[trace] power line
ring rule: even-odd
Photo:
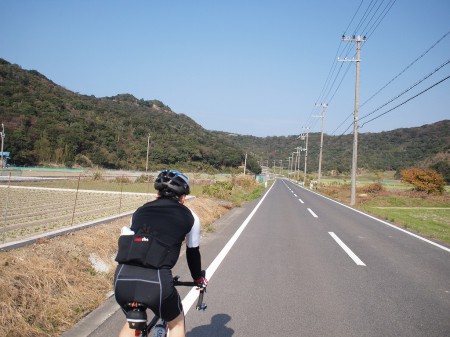
[[[438,44],[448,35],[450,34],[450,30],[446,33],[439,39],[430,47],[418,57],[399,73],[385,85],[363,103],[362,102],[361,107],[363,106],[377,95],[395,80],[405,72],[413,65],[419,60],[422,58],[431,50]]]
[[[403,95],[430,77],[445,66],[450,63],[450,59],[449,59],[426,76],[414,84],[392,99],[382,105],[373,111],[363,116],[360,120],[364,119],[371,115],[385,106],[389,104]]]
[[[311,113],[312,116],[318,103],[328,102],[329,105],[339,90],[350,68],[350,65],[345,69],[342,64],[339,67],[335,61],[340,52],[346,59],[352,51],[351,46],[347,44],[341,51],[342,41],[341,41],[338,46],[333,62],[328,73],[324,84],[317,99],[314,103]],[[389,0],[383,8],[384,0],[378,3],[378,0],[371,0],[365,9],[354,29],[354,34],[363,27],[366,32],[366,42],[367,40],[367,36],[372,34],[384,19],[396,1],[397,0]],[[349,30],[362,7],[364,0],[362,0],[353,15],[344,33]],[[308,120],[308,125],[311,125],[311,117]]]
[[[391,0],[391,2],[392,3],[388,3],[372,26],[367,30],[366,31],[366,40],[373,34],[385,17],[389,12],[392,8],[396,1],[397,0]],[[371,30],[374,25],[375,27],[371,32]],[[381,19],[378,19],[380,18],[381,16]],[[377,22],[378,20],[378,24]]]
[[[448,76],[424,90],[405,101],[396,106],[381,114],[373,118],[366,122],[361,125],[361,128],[365,125],[381,117],[394,110],[410,101],[415,98],[421,95],[429,90],[445,81],[450,78],[450,75],[448,75]]]
[[[384,1],[385,0],[382,0],[378,6],[375,12],[370,19],[366,24],[364,28],[360,31],[365,32],[367,33],[367,28],[371,22],[375,17],[376,14],[379,10]],[[374,5],[375,7],[375,4]],[[376,20],[375,21],[376,23]]]
[[[377,17],[377,14],[384,2],[384,0],[381,1],[376,9],[375,8],[377,1],[372,0],[369,4],[360,20],[355,29],[355,32],[362,27],[364,23],[368,20],[363,30],[366,30],[369,25],[373,22],[369,30],[376,25],[376,28],[385,17],[392,7],[396,0],[390,0]],[[318,102],[322,97],[321,101],[324,101],[330,103],[334,98],[340,88],[342,83],[346,76],[350,67],[348,66],[341,78],[336,87],[335,85],[339,78],[342,70],[343,69],[343,65],[340,66],[336,74],[333,76],[338,65],[334,64],[331,69],[328,75],[326,84],[322,90]],[[343,53],[345,54],[344,58],[347,58],[351,50],[350,45],[346,45],[347,51],[344,47]],[[363,2],[361,2],[350,23],[347,28],[348,29],[353,21]],[[332,91],[333,93],[330,99],[329,98]],[[323,96],[321,95],[325,92],[327,93]],[[367,36],[365,40],[367,41]]]
[[[404,73],[413,65],[427,54],[441,42],[445,38],[450,34],[450,30],[449,30],[418,57],[413,61],[386,84],[380,89],[376,92],[364,102],[359,106],[362,107],[376,96],[383,90]],[[341,124],[339,124],[331,134],[335,134],[337,130],[339,130],[347,121],[352,115],[354,113],[350,113]],[[438,70],[449,63],[447,61],[426,77],[427,78]],[[342,133],[341,135],[345,134],[349,130],[352,125],[349,125]],[[380,109],[378,109],[363,117],[364,118],[371,114],[372,114]],[[381,108],[394,100],[394,99],[379,107]],[[398,95],[395,99],[400,97],[402,95]],[[403,94],[407,92],[406,90]]]
[[[375,0],[371,0],[371,1],[366,9],[365,14],[364,12],[363,16],[355,29],[353,35],[356,35],[369,14],[372,10],[371,7],[372,7],[372,9],[375,4],[374,2],[373,6],[372,4],[374,1]]]
[[[328,100],[326,100],[330,103],[333,99],[341,85],[348,72],[350,68],[350,64],[347,64],[347,68],[342,78],[341,79],[341,80],[338,85],[338,86],[335,90],[331,98]]]
[[[355,17],[356,17],[356,15],[361,7],[364,1],[365,0],[361,0],[360,4],[355,12],[346,29],[343,34],[344,35],[346,34]]]
[[[340,41],[334,57],[332,61],[330,69],[327,76],[324,84],[319,94],[319,95],[314,104],[310,115],[312,115],[317,106],[316,104],[324,100],[323,94],[327,91],[328,87],[330,84],[331,78],[334,78],[334,74],[337,66],[336,60],[339,53],[342,45],[342,41]],[[354,13],[348,25],[343,34],[344,36],[352,24],[360,9],[364,1],[365,0],[361,0],[360,4]],[[346,57],[351,49],[348,45],[347,45],[345,45],[343,53],[347,48]],[[310,125],[312,117],[310,116],[308,122],[307,120],[307,125]],[[339,75],[340,71],[336,75],[337,78]],[[328,92],[331,91],[332,86]],[[335,81],[333,79],[333,84]]]
[[[338,48],[334,57],[332,61],[330,70],[328,74],[324,85],[321,91],[317,100],[315,105],[314,103],[314,107],[317,107],[317,101],[318,103],[321,99],[323,93],[326,89],[328,85],[329,80],[336,67],[336,63],[335,61],[339,53],[342,44],[342,40],[341,39]],[[365,0],[361,0],[361,1],[359,5],[349,23],[343,34],[344,36],[353,22],[353,21],[360,9],[364,1]],[[350,49],[349,45],[345,45],[345,48]]]

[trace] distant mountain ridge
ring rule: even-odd
[[[378,133],[360,133],[358,137],[358,168],[370,170],[399,170],[411,167],[430,167],[439,163],[444,163],[448,168],[450,157],[450,120],[444,120],[436,123],[412,128],[404,128]],[[280,160],[283,160],[283,166],[287,168],[290,157],[297,147],[305,147],[305,141],[300,139],[296,136],[259,138],[251,136],[231,135],[220,131],[221,136],[247,151],[252,151],[258,157],[270,166],[280,166]],[[338,173],[347,172],[351,170],[353,135],[331,136],[324,134],[322,165],[322,172],[327,173],[334,171]],[[319,163],[320,139],[320,133],[309,133],[307,172],[317,172]],[[301,152],[302,170],[303,170],[305,152]]]
[[[75,164],[120,169],[144,169],[146,165],[147,139],[150,133],[149,168],[176,167],[198,171],[217,170],[233,170],[243,164],[247,152],[247,168],[255,174],[261,171],[258,163],[288,167],[288,159],[298,146],[305,146],[298,136],[260,137],[237,135],[224,132],[206,130],[186,115],[173,112],[169,107],[160,101],[138,99],[129,94],[122,94],[111,97],[98,98],[72,92],[56,84],[35,70],[25,70],[0,58],[0,120],[5,126],[5,151],[11,151],[13,162],[18,165],[34,165],[51,162],[70,166]],[[378,133],[362,133],[359,137],[358,167],[373,170],[397,170],[413,166],[430,166],[440,162],[449,163],[450,120],[444,120],[433,124]],[[353,135],[332,136],[324,135],[322,171],[349,172],[351,165]],[[320,133],[310,133],[308,148],[308,172],[316,172],[318,167],[320,139]]]

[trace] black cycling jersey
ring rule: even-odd
[[[181,301],[172,281],[172,275],[170,270],[177,263],[182,243],[186,238],[186,254],[188,265],[194,280],[198,279],[202,276],[201,271],[201,259],[199,250],[200,232],[200,223],[197,215],[188,208],[176,200],[165,198],[160,198],[154,201],[149,202],[138,208],[133,215],[130,229],[122,234],[119,239],[119,250],[116,259],[119,264],[116,270],[114,281],[115,295],[117,302],[123,307],[128,301],[138,301],[144,303],[158,315],[167,320],[173,320],[182,310]]]

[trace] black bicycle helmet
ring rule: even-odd
[[[190,192],[189,181],[188,177],[181,173],[175,170],[163,170],[158,176],[155,181],[154,184],[155,189],[159,191],[166,190],[172,191],[174,193],[178,196],[184,195],[188,195]]]

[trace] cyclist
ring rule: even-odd
[[[156,200],[149,202],[138,208],[132,216],[130,228],[123,228],[119,241],[119,247],[116,259],[118,263],[114,278],[115,299],[122,308],[128,303],[134,301],[146,304],[155,314],[167,321],[171,337],[185,337],[185,331],[184,314],[180,297],[173,284],[173,278],[171,270],[178,260],[182,243],[186,238],[186,256],[189,269],[193,280],[201,285],[200,287],[206,287],[207,281],[201,274],[201,259],[199,247],[200,241],[200,221],[197,215],[184,205],[187,196],[190,192],[189,179],[183,174],[174,170],[163,170],[155,180],[154,187],[159,192]],[[134,337],[134,331],[130,329],[126,322],[120,333],[119,337]]]

